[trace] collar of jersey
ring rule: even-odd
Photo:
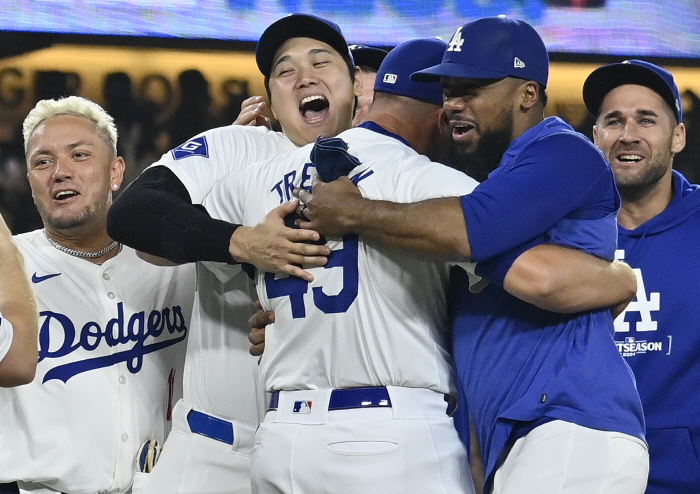
[[[399,135],[390,132],[385,129],[378,124],[374,122],[370,121],[366,121],[356,127],[366,128],[366,129],[394,138],[398,140],[407,146],[411,147],[409,143]]]

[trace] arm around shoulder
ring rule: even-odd
[[[38,359],[38,313],[36,299],[25,271],[23,258],[13,241],[10,232],[1,217],[0,219],[0,314],[13,326],[13,336],[11,345],[5,357],[0,360],[0,386],[5,387],[21,385],[31,382],[34,378]]]
[[[471,252],[466,226],[459,197],[440,198],[411,203],[401,203],[363,198],[359,191],[347,177],[343,177],[330,183],[316,182],[311,193],[303,189],[296,189],[295,194],[306,206],[304,213],[308,221],[299,222],[300,227],[315,230],[324,235],[335,236],[353,233],[386,247],[412,253],[420,257],[458,262],[470,260]]]

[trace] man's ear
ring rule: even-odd
[[[674,154],[678,153],[683,150],[686,144],[686,133],[684,124],[681,122],[673,129],[672,134],[672,139],[671,150]]]
[[[521,85],[520,90],[520,104],[523,109],[528,109],[534,106],[539,100],[539,84],[533,81],[527,81]]]
[[[363,91],[363,80],[361,76],[362,72],[362,71],[360,67],[356,67],[356,69],[354,81],[354,95],[357,97],[361,96]]]

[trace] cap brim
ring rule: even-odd
[[[507,77],[507,74],[490,69],[446,61],[444,61],[440,64],[411,74],[411,79],[417,82],[433,82],[443,77],[469,79],[497,79]]]
[[[662,77],[653,71],[643,66],[629,63],[622,63],[603,66],[597,69],[590,74],[584,83],[583,90],[583,99],[586,107],[591,114],[597,115],[604,99],[611,90],[621,85],[630,84],[644,86],[658,93],[668,103],[675,115],[676,113],[674,95],[666,82]]]
[[[265,30],[260,38],[256,47],[256,62],[261,73],[266,76],[270,75],[275,54],[281,45],[289,39],[305,37],[321,41],[329,45],[343,56],[352,58],[346,41],[342,34],[335,29],[327,22],[314,16],[303,14],[291,14],[273,23]]]

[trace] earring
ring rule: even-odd
[[[116,189],[118,188],[118,184],[114,184],[112,185],[113,189],[117,190]]]

